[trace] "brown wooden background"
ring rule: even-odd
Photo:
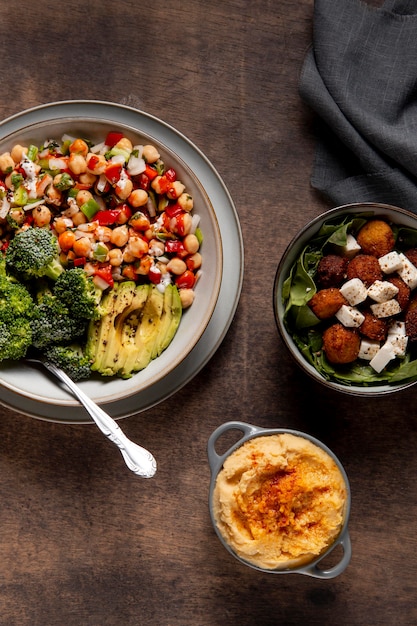
[[[125,469],[119,454],[93,425],[74,426],[43,422],[0,408],[0,623],[9,626],[226,626],[320,624],[357,625],[417,624],[416,593],[416,514],[417,436],[414,389],[380,400],[352,398],[327,391],[300,372],[285,351],[273,321],[272,288],[277,263],[290,239],[307,221],[329,207],[309,186],[314,144],[311,114],[298,98],[298,75],[312,36],[313,0],[232,0],[145,2],[130,0],[57,3],[25,0],[0,5],[0,118],[43,103],[71,99],[105,100],[130,105],[163,119],[191,139],[208,156],[228,186],[240,217],[245,245],[245,276],[241,300],[229,333],[209,364],[179,393],[156,407],[122,421],[127,435],[153,450],[160,467],[155,479],[143,481]],[[264,575],[238,564],[220,545],[211,526],[207,506],[209,474],[205,451],[209,435],[222,422],[236,418],[262,426],[299,428],[323,440],[342,459],[352,487],[351,535],[354,553],[348,570],[336,580],[322,581],[295,575]]]

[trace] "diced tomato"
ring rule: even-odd
[[[109,163],[106,168],[105,172],[105,176],[109,183],[113,185],[117,183],[119,180],[121,175],[122,169],[122,164],[118,163],[109,162]]]
[[[146,163],[145,170],[145,174],[149,179],[151,182],[158,174],[158,172],[153,168],[147,164]]]
[[[132,179],[137,187],[143,190],[148,191],[149,191],[150,187],[150,178],[144,172],[136,176],[133,176]]]
[[[108,264],[103,266],[98,266],[95,270],[95,275],[96,275],[103,279],[110,287],[114,287],[114,282],[112,274],[112,265]]]
[[[165,243],[165,250],[167,253],[171,253],[178,254],[184,252],[185,249],[183,244],[181,240],[167,240]]]
[[[99,162],[99,158],[97,155],[93,154],[88,158],[87,163],[87,167],[90,169],[94,170],[94,169]]]
[[[174,168],[169,168],[164,174],[164,175],[168,181],[172,182],[176,181],[177,177],[176,170],[175,172]]]
[[[180,215],[184,212],[183,211],[182,207],[177,203],[168,205],[165,209],[165,212],[168,216],[170,218],[176,217]]]
[[[73,259],[73,265],[76,267],[81,267],[85,265],[86,263],[86,257],[77,257]]]
[[[124,136],[121,132],[110,131],[107,135],[106,137],[105,144],[110,147],[112,147],[118,143]]]
[[[119,216],[116,223],[121,225],[127,223],[128,221],[132,216],[132,211],[128,204],[127,203],[123,203],[118,207],[120,211]]]
[[[106,226],[111,225],[117,223],[120,216],[121,209],[117,208],[118,209],[101,210],[96,213],[94,219],[98,221],[101,226]]]
[[[179,289],[184,288],[193,288],[193,287],[195,283],[195,276],[193,272],[189,270],[186,270],[185,272],[176,278],[175,283],[176,285]]]
[[[150,281],[154,284],[158,284],[161,282],[162,274],[160,270],[155,266],[151,266],[151,267],[148,273],[148,277]]]
[[[30,214],[26,214],[25,219],[24,221],[25,225],[32,225],[34,221],[34,218],[32,213],[28,213]]]
[[[10,243],[10,241],[4,241],[3,243],[2,241],[1,249],[2,251],[6,251]]]

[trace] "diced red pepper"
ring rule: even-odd
[[[165,250],[167,253],[171,253],[178,254],[184,252],[185,249],[183,244],[181,240],[167,240],[165,243]]]
[[[144,174],[152,181],[158,174],[158,172],[153,168],[147,164],[146,163]]]
[[[119,181],[123,167],[122,164],[118,163],[109,162],[109,163],[106,168],[105,172],[105,176],[107,180],[108,180],[110,184],[114,185]]]
[[[158,284],[161,282],[162,274],[158,267],[153,266],[152,265],[148,273],[148,277],[150,281],[154,284]]]
[[[73,259],[73,265],[76,267],[81,267],[85,265],[86,263],[86,257],[77,257]]]
[[[195,283],[195,276],[193,272],[189,270],[186,270],[185,272],[176,278],[175,283],[176,285],[179,289],[184,288],[193,288],[193,287]]]
[[[110,131],[107,135],[106,137],[105,144],[110,147],[112,147],[118,143],[124,136],[123,133],[114,131]]]
[[[176,181],[177,177],[176,170],[175,172],[174,168],[169,168],[164,174],[164,175],[168,181],[172,182]]]
[[[114,287],[114,282],[112,274],[112,265],[108,264],[103,266],[98,266],[95,270],[95,275],[98,276],[104,280],[110,287]]]
[[[98,221],[101,226],[106,226],[114,224],[118,221],[122,210],[118,208],[116,209],[101,210],[95,215],[94,219]]]
[[[165,212],[168,216],[170,218],[177,217],[183,213],[183,209],[182,208],[178,203],[174,203],[174,204],[169,205],[165,208]]]
[[[143,190],[148,191],[149,191],[150,187],[150,180],[148,176],[144,172],[136,176],[133,176],[132,179],[137,187]]]

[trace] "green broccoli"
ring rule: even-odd
[[[45,228],[31,227],[16,233],[7,248],[6,253],[6,267],[8,272],[15,275],[20,279],[27,281],[33,278],[39,278],[45,276],[55,281],[64,270],[64,266],[59,262],[59,251],[57,239],[51,231]]]
[[[61,274],[57,279],[53,287],[53,291],[55,295],[70,311],[73,316],[80,318],[89,320],[98,315],[97,308],[100,302],[102,295],[102,290],[96,287],[93,281],[92,277],[88,276],[82,268],[70,268]]]
[[[0,262],[0,361],[7,359],[18,360],[24,357],[32,342],[31,319],[33,314],[34,302],[29,292],[25,286],[8,277],[5,272],[5,267],[3,257]]]
[[[44,286],[38,291],[31,321],[32,337],[32,343],[34,347],[42,350],[49,345],[59,343],[69,343],[83,336],[87,328],[88,320],[73,316],[68,307],[48,288]]]
[[[47,360],[48,360],[65,371],[72,380],[76,381],[89,378],[91,375],[91,360],[84,354],[83,349],[80,344],[76,343],[69,345],[61,345],[57,344],[48,346],[43,350],[43,353]]]

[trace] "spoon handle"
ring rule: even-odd
[[[43,360],[44,366],[67,386],[84,407],[102,432],[114,443],[118,446],[125,461],[129,469],[142,478],[149,478],[153,477],[156,471],[156,461],[152,454],[147,450],[133,442],[126,436],[116,422],[80,389],[80,388],[64,371],[57,367],[52,363]]]

